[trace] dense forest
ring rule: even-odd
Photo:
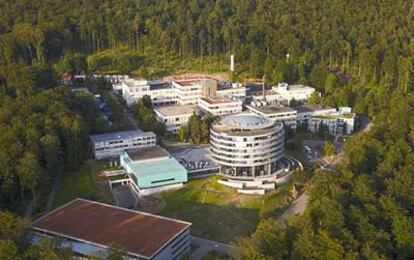
[[[0,208],[18,211],[12,206],[28,197],[35,197],[42,185],[48,185],[58,172],[75,167],[86,157],[86,136],[95,130],[93,122],[98,112],[90,98],[72,93],[59,85],[59,77],[63,72],[84,73],[102,72],[109,73],[131,73],[147,77],[156,77],[172,71],[176,65],[201,68],[193,65],[208,63],[207,69],[226,70],[228,55],[236,55],[236,71],[230,76],[240,80],[248,76],[260,77],[266,75],[267,82],[276,83],[282,81],[308,83],[322,93],[324,102],[334,106],[351,105],[356,112],[368,114],[373,120],[374,126],[370,131],[359,133],[348,139],[344,149],[348,161],[334,173],[314,172],[310,206],[304,215],[294,219],[282,227],[270,220],[261,222],[253,235],[238,242],[246,248],[239,256],[248,259],[288,258],[295,259],[409,259],[414,257],[414,116],[413,80],[414,76],[414,3],[404,0],[314,0],[310,1],[288,0],[107,0],[66,0],[0,0],[0,145]],[[0,227],[0,250],[4,256],[9,248],[21,253],[17,239],[8,238],[6,226]]]

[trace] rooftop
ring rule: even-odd
[[[208,97],[206,98],[200,98],[203,100],[209,103],[210,104],[221,104],[226,103],[239,102],[241,101],[237,101],[224,97],[219,97],[217,96],[213,98]]]
[[[192,114],[195,110],[195,106],[191,105],[185,105],[181,106],[167,106],[154,108],[154,111],[156,111],[166,117],[173,116],[185,115]]]
[[[153,146],[149,147],[145,147],[130,149],[125,150],[125,151],[132,160],[137,161],[143,160],[152,159],[163,157],[168,157],[169,153],[164,149],[159,146]]]
[[[268,106],[250,106],[248,107],[249,109],[256,110],[264,114],[270,115],[271,114],[275,114],[292,112],[296,112],[296,110],[287,106],[270,105]]]
[[[317,105],[305,104],[298,107],[297,108],[298,113],[314,112],[319,111],[324,111],[335,110],[336,112],[336,109],[332,107],[325,105]]]
[[[156,160],[136,161],[129,163],[129,167],[132,171],[136,178],[141,178],[145,176],[162,176],[166,174],[169,174],[177,172],[182,172],[187,173],[186,169],[173,157],[163,157]],[[163,179],[163,176],[158,178]]]
[[[143,136],[152,135],[153,135],[153,132],[144,132],[140,130],[133,130],[129,131],[116,132],[101,134],[95,135],[91,135],[90,137],[92,141],[92,142],[96,143],[97,142],[101,142],[119,140],[131,139]]]
[[[195,78],[197,79],[190,78],[192,79],[184,79],[178,80],[174,80],[174,82],[182,86],[190,86],[194,85],[194,83],[198,82],[203,79],[199,78]]]
[[[312,90],[314,90],[315,89],[309,86],[297,84],[298,85],[289,85],[286,83],[280,83],[276,86],[272,88],[276,90],[277,91],[291,91],[289,92],[295,91]]]
[[[150,90],[154,90],[165,89],[172,88],[171,83],[166,81],[151,81],[150,83],[149,81]]]
[[[220,126],[224,128],[239,129],[247,130],[252,129],[261,129],[269,127],[273,125],[274,123],[273,121],[261,116],[251,113],[245,113],[243,114],[232,115],[222,118],[216,125],[216,126]]]
[[[53,211],[47,214],[33,222],[32,227],[36,230],[63,237],[65,237],[83,242],[88,242],[106,248],[115,243],[121,246],[131,254],[143,257],[149,258],[153,256],[173,239],[190,227],[191,223],[181,221],[137,211],[130,210],[82,199],[76,199]]]

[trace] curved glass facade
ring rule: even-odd
[[[284,131],[283,126],[279,123],[267,120],[266,118],[258,116],[254,116],[253,120],[260,123],[243,125],[245,121],[244,114],[239,115],[227,117],[212,126],[210,133],[211,153],[213,160],[222,167],[222,174],[229,177],[242,178],[253,178],[270,175],[275,171],[276,163],[284,155]],[[246,117],[251,123],[252,119],[252,115],[246,115]],[[232,117],[236,117],[237,124],[232,123],[235,121]]]

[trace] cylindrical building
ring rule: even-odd
[[[225,117],[221,119],[211,127],[210,135],[211,151],[213,160],[221,166],[221,173],[229,178],[246,179],[252,179],[271,175],[276,171],[277,161],[283,157],[284,151],[284,129],[282,124],[258,115],[252,114],[238,114]]]

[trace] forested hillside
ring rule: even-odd
[[[406,0],[314,0],[310,1],[288,0],[106,0],[0,0],[0,207],[9,209],[50,182],[57,172],[76,166],[86,156],[85,137],[92,131],[96,110],[86,97],[77,96],[58,86],[59,75],[64,72],[87,73],[99,72],[126,73],[132,72],[145,77],[159,76],[172,71],[178,66],[199,69],[198,64],[209,63],[208,68],[227,69],[226,63],[230,54],[236,54],[236,70],[232,77],[242,80],[246,76],[264,76],[270,84],[281,81],[308,83],[322,92],[325,103],[335,106],[351,105],[357,113],[367,113],[373,120],[374,126],[369,132],[359,133],[348,139],[345,150],[347,161],[336,173],[316,172],[312,189],[310,206],[303,216],[292,220],[284,229],[271,220],[262,222],[253,236],[240,241],[245,248],[240,256],[249,259],[414,259],[414,93],[414,3]],[[0,232],[0,252],[13,240]]]

